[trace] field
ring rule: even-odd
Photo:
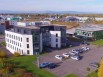
[[[64,77],[79,77],[79,76],[72,74],[70,74],[66,76]]]
[[[97,72],[95,71],[91,73],[86,76],[87,77],[98,77],[97,74]]]
[[[91,44],[99,46],[103,46],[103,40],[96,40],[98,41],[91,42]]]
[[[36,62],[36,57],[34,56],[19,56],[21,57],[16,57],[10,58],[10,60],[18,64],[17,65],[17,66],[25,69],[28,71],[33,73],[40,77],[56,77],[56,76],[49,72],[43,69],[39,69],[34,63]]]

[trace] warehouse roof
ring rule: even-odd
[[[84,25],[86,26],[82,26],[77,28],[76,29],[88,31],[98,31],[103,30],[103,25]]]

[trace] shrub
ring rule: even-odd
[[[16,71],[16,73],[22,74],[26,72],[26,70],[21,68],[17,68]]]
[[[0,51],[0,58],[6,58],[7,57],[7,53],[1,50]]]
[[[90,68],[88,67],[85,69],[88,71],[90,71]]]
[[[20,53],[16,52],[14,52],[14,56],[17,57],[21,56],[20,55]]]

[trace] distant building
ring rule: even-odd
[[[10,30],[5,30],[5,35],[6,47],[10,52],[15,53],[13,52],[18,52],[22,55],[32,55],[36,53],[37,52],[42,52],[43,48],[45,47],[60,48],[61,48],[61,47],[66,45],[66,28],[65,26],[55,25],[43,25],[39,27],[31,26],[14,26],[14,28]]]
[[[67,16],[67,17],[60,19],[60,21],[71,22],[82,22],[82,23],[86,22],[89,17],[83,17],[71,16]]]
[[[52,23],[49,21],[25,21],[23,22],[17,22],[17,25],[15,26],[37,26],[46,25],[50,25]]]
[[[79,37],[83,39],[89,39],[94,40],[103,39],[103,26],[99,25],[85,25],[87,26],[83,26],[78,28],[77,27],[75,33],[77,37]]]

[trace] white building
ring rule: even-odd
[[[13,52],[18,52],[22,55],[33,55],[33,48],[32,35],[21,34],[10,31],[7,31],[6,29],[5,34],[6,47],[10,52],[15,53]]]
[[[65,45],[66,45],[66,27],[64,26],[50,25],[46,25],[48,26],[42,26],[38,27],[32,26],[14,26],[14,29],[10,30],[5,30],[5,35],[6,47],[10,52],[15,53],[13,52],[18,52],[22,55],[32,55],[37,53],[38,52],[42,52],[44,46],[45,47],[60,48]]]
[[[50,40],[51,47],[56,48],[61,48],[61,31],[50,31],[51,37],[50,35],[51,42]]]

